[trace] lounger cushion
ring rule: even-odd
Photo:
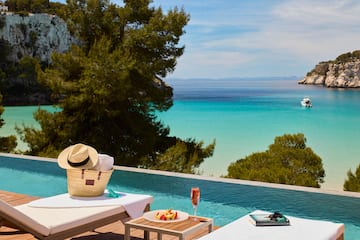
[[[31,226],[42,234],[47,236],[48,235],[50,234],[50,229],[39,222],[32,218],[32,216],[30,217],[18,210],[12,206],[1,200],[0,201],[0,212],[1,212],[18,220],[22,222],[20,223],[25,223],[25,225],[27,225]],[[6,219],[7,218],[3,219],[6,220]]]
[[[44,236],[48,236],[82,226],[94,222],[102,222],[104,218],[112,219],[112,216],[126,215],[124,216],[136,217],[142,215],[147,205],[153,201],[153,197],[149,195],[135,194],[127,194],[123,193],[120,198],[110,199],[96,199],[88,198],[80,200],[71,198],[66,194],[62,194],[51,197],[38,200],[22,205],[14,207],[0,200],[0,219],[3,218],[19,227],[25,227],[27,226],[36,232]],[[46,207],[41,207],[44,203]],[[68,201],[65,205],[62,203]],[[116,221],[121,219],[113,219]]]
[[[26,204],[24,205],[16,206],[17,211],[18,210],[26,216],[26,224],[30,225],[37,231],[42,234],[46,236],[60,232],[71,228],[75,228],[85,223],[87,223],[107,217],[111,216],[117,213],[125,212],[124,207],[120,206],[95,207],[87,208],[62,208],[64,209],[56,208],[36,208],[30,207]],[[31,224],[37,223],[34,225]]]
[[[286,216],[290,221],[290,226],[256,226],[252,224],[248,215],[240,218],[199,239],[200,240],[212,240],[217,239],[236,240],[249,239],[253,240],[276,239],[287,239],[298,240],[308,239],[325,240],[334,240],[339,239],[344,232],[344,224],[325,221],[314,220],[294,217]],[[269,212],[256,210],[250,214],[272,214]]]

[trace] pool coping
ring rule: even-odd
[[[347,197],[351,197],[360,198],[360,192],[354,192],[338,190],[326,189],[307,187],[292,185],[279,184],[275,183],[270,183],[255,181],[217,177],[192,174],[180,173],[172,172],[157,170],[153,170],[140,168],[121,166],[114,166],[114,169],[123,171],[144,173],[148,174],[168,176],[209,181],[227,183],[246,185],[260,187],[264,187],[281,189],[290,190],[301,191],[315,193],[344,196]],[[53,162],[57,162],[57,159],[52,158],[42,157],[28,155],[5,153],[0,153],[0,156],[19,158],[23,159],[41,161]]]

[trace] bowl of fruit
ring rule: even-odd
[[[174,222],[183,221],[189,218],[187,213],[171,209],[167,209],[165,210],[156,210],[144,213],[143,217],[147,220],[157,222]]]

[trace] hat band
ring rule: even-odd
[[[68,159],[67,161],[70,166],[74,167],[78,167],[86,164],[90,159],[88,156],[86,159],[80,162],[76,163],[72,162]]]

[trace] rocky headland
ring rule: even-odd
[[[11,53],[8,56],[8,61],[17,62],[24,56],[38,57],[42,63],[49,63],[51,60],[51,56],[52,52],[64,52],[69,49],[70,45],[76,43],[75,38],[71,36],[66,24],[63,20],[55,15],[45,14],[47,13],[37,14],[29,14],[26,16],[22,16],[18,14],[7,13],[6,15],[2,15],[1,17],[0,38],[8,42],[12,49]]]
[[[35,67],[31,61],[24,61],[24,57],[37,58],[42,66],[48,66],[51,62],[51,56],[53,52],[66,52],[72,44],[78,44],[77,40],[71,35],[64,20],[55,15],[45,13],[31,14],[33,13],[23,14],[17,14],[8,12],[0,14],[0,77],[0,90],[3,97],[3,105],[27,105],[52,104],[51,94],[48,90],[39,84],[36,79]]]
[[[360,50],[357,50],[351,53],[346,53],[341,55],[334,60],[325,62],[321,62],[315,66],[315,68],[308,73],[303,79],[298,82],[300,84],[319,85],[332,88],[360,88]]]

